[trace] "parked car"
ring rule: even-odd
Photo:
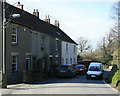
[[[102,63],[96,62],[91,62],[88,69],[87,74],[87,79],[92,78],[104,79],[103,78],[103,70]]]
[[[71,77],[76,76],[76,74],[74,66],[71,64],[67,64],[65,65],[60,65],[57,69],[57,77]]]
[[[83,65],[76,65],[75,68],[76,70],[76,74],[85,74],[86,72],[86,67]]]

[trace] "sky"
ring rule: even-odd
[[[8,0],[7,2],[13,5],[17,5],[15,4],[19,1],[24,5],[24,10],[29,12],[32,13],[34,9],[38,9],[40,13],[40,19],[44,20],[45,19],[45,15],[49,15],[49,16],[51,20],[51,24],[54,24],[54,21],[57,20],[60,22],[60,28],[67,34],[75,41],[80,37],[84,37],[89,40],[93,46],[93,49],[95,49],[98,41],[99,43],[103,36],[107,36],[106,35],[110,30],[111,27],[113,27],[113,21],[111,17],[113,12],[113,6],[116,1],[116,0]]]

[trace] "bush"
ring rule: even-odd
[[[114,65],[114,61],[113,60],[109,60],[111,61],[108,61],[108,66],[113,66]]]
[[[118,79],[119,71],[117,67],[117,65],[114,65],[112,69],[107,78],[108,83],[113,83],[111,84],[119,85]]]
[[[118,69],[114,74],[114,76],[112,78],[112,84],[115,84],[116,85],[118,81]]]

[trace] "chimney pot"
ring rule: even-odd
[[[48,17],[46,14],[45,22],[51,23],[50,22],[49,14]]]
[[[19,1],[16,7],[22,10],[23,10],[23,5],[21,4],[20,3]]]
[[[17,3],[20,4],[20,2]]]
[[[54,26],[59,27],[60,24],[59,21],[55,20]]]
[[[38,9],[36,9],[36,12],[38,12]]]
[[[37,16],[39,19],[39,13],[37,8],[36,10],[34,9],[33,15]]]

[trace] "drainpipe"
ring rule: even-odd
[[[5,19],[6,21],[5,16],[5,4],[6,0],[3,0],[3,7],[2,5],[3,9],[2,7],[3,13],[3,17],[2,21],[3,19],[2,32],[2,42],[3,40],[2,44],[2,48],[3,46],[2,51],[3,56],[2,59],[2,88],[7,88],[7,80],[6,67],[6,45],[5,47],[6,43],[6,38],[5,25]]]

